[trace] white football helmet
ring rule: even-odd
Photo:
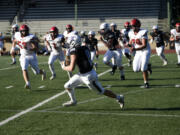
[[[81,40],[80,36],[76,35],[71,35],[73,36],[68,37],[67,42],[68,43],[70,48],[74,48],[78,46],[81,46]]]
[[[94,31],[90,31],[89,30],[88,35],[92,35],[95,36],[95,32]]]
[[[112,28],[112,26],[117,27],[117,26],[113,21],[110,25]]]
[[[154,31],[154,29],[158,29],[158,25],[154,25],[152,28]]]
[[[12,24],[12,28],[19,28],[18,24],[14,24],[13,26]]]
[[[107,23],[102,23],[99,28],[101,30],[109,30],[109,24]]]

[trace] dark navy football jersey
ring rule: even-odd
[[[79,69],[79,72],[83,74],[88,72],[92,70],[93,68],[93,61],[92,63],[91,58],[90,49],[89,51],[88,47],[84,46],[79,46],[75,48],[72,48],[70,51],[71,56],[72,55],[76,55],[76,63]]]
[[[118,40],[116,38],[115,34],[112,32],[110,31],[106,33],[103,37],[107,42],[107,44],[109,39],[113,39],[113,43],[110,45],[109,49],[112,50],[116,50],[116,47],[114,47],[118,44]]]
[[[157,47],[163,46],[164,44],[163,32],[161,31],[156,32],[158,33],[152,32],[150,34],[153,38],[153,39],[155,42]]]
[[[96,38],[92,38],[92,40],[89,39],[89,37],[86,41],[86,45],[89,49],[90,51],[94,51],[95,50],[95,46],[96,46],[98,42]]]

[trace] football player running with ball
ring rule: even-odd
[[[135,18],[130,21],[132,29],[129,33],[129,43],[131,47],[131,49],[130,47],[131,52],[135,51],[135,54],[133,62],[133,71],[136,72],[142,71],[144,82],[144,88],[149,88],[148,77],[148,65],[150,57],[151,51],[150,44],[149,46],[148,39],[148,34],[147,36],[148,31],[140,28],[141,26],[141,21]]]
[[[21,53],[20,59],[20,63],[22,70],[23,75],[25,83],[25,88],[30,89],[31,87],[29,79],[28,70],[28,66],[30,65],[33,70],[34,73],[36,74],[40,74],[42,75],[42,79],[43,81],[46,77],[46,74],[44,70],[39,69],[38,65],[37,56],[36,58],[36,53],[38,49],[38,44],[35,36],[34,35],[29,33],[29,28],[28,26],[24,24],[23,26],[22,24],[19,30],[20,30],[20,32],[16,32],[14,38],[13,42],[12,51],[15,51],[14,47],[15,49],[16,43],[20,48],[20,55]]]
[[[72,76],[68,82],[66,82],[64,86],[71,100],[63,104],[63,106],[69,106],[76,105],[77,103],[77,101],[75,97],[74,88],[75,88],[79,85],[84,83],[84,84],[88,86],[88,88],[95,90],[99,93],[115,99],[117,100],[120,105],[121,108],[125,107],[124,106],[124,96],[122,95],[117,95],[113,93],[113,92],[109,90],[105,90],[101,85],[98,80],[97,74],[93,68],[93,63],[91,60],[90,52],[87,46],[81,46],[81,40],[79,36],[77,35],[76,35],[69,37],[71,38],[68,43],[69,43],[70,47],[70,55],[71,61],[69,66],[66,66],[64,65],[63,69],[67,71],[71,71],[72,72],[75,68],[76,64],[77,65],[79,69],[79,73],[76,74]]]

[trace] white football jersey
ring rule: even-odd
[[[57,55],[62,52],[62,44],[61,46],[62,39],[65,37],[61,34],[60,34],[54,39],[53,40],[51,34],[47,34],[46,39],[49,43],[52,50],[52,54],[53,53]]]
[[[172,29],[171,32],[171,37],[172,35],[175,39],[175,44],[180,45],[180,32],[177,32],[176,29]],[[178,40],[178,41],[177,42],[177,40]]]
[[[132,29],[129,33],[129,40],[132,41],[133,44],[135,48],[139,48],[142,44],[142,39],[147,39],[147,47],[142,50],[150,50],[150,46],[148,42],[148,34],[147,36],[148,31],[143,29],[140,29],[138,33],[136,34],[135,35],[133,30]]]
[[[32,51],[29,50],[31,47],[30,41],[35,37],[33,34],[29,34],[29,35],[25,37],[21,37],[21,33],[20,32],[16,32],[14,38],[15,36],[15,38],[17,42],[18,47],[19,45],[20,50],[20,54],[23,55],[29,55],[34,53],[36,52]]]
[[[73,33],[74,35],[74,31],[72,31],[69,33],[66,31],[65,30],[63,34],[65,38],[66,39],[72,35]]]

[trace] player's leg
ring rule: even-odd
[[[156,50],[157,54],[163,62],[164,67],[166,64],[167,66],[167,59],[165,58],[164,51],[164,46],[159,46],[161,47],[156,47]]]
[[[49,79],[52,80],[56,77],[56,75],[54,67],[54,63],[55,61],[58,57],[58,56],[53,54],[52,52],[49,57],[48,63],[50,71],[52,75]]]
[[[180,66],[180,46],[175,44],[175,46],[177,57],[177,61],[178,59],[177,65]]]
[[[118,69],[119,67],[120,74],[120,78],[121,80],[125,80],[124,67],[122,65],[122,53],[120,49],[113,51],[117,65]]]
[[[46,73],[43,69],[39,69],[38,62],[36,55],[34,54],[35,55],[31,56],[30,64],[34,73],[34,74],[38,75],[38,74],[42,75],[42,80],[45,80],[46,78]]]
[[[90,89],[95,90],[98,92],[96,93],[102,94],[106,96],[111,98],[115,98],[118,102],[119,103],[121,108],[125,107],[124,106],[124,96],[122,95],[117,95],[113,92],[111,90],[107,90],[103,88],[101,84],[100,84],[98,80],[97,74],[93,69],[92,71],[85,75],[81,76],[82,79],[81,79],[85,85],[86,84],[89,88]]]
[[[25,86],[23,86],[27,89],[30,89],[31,87],[29,79],[28,70],[29,61],[28,58],[21,56],[20,59],[20,63],[22,71],[23,77],[25,82]]]
[[[112,71],[110,72],[113,76],[115,72],[115,71],[117,68],[117,66],[112,64],[110,61],[113,57],[112,51],[108,50],[105,54],[103,59],[103,63],[111,67],[112,69]]]
[[[70,99],[71,100],[64,103],[63,102],[63,106],[69,106],[76,105],[77,101],[75,96],[74,89],[75,88],[79,85],[82,84],[82,81],[79,74],[75,74],[75,75],[71,77],[69,81],[65,83],[64,88],[66,89],[66,93],[67,92]]]
[[[150,51],[145,51],[142,53],[142,57],[140,58],[142,58],[141,69],[142,73],[143,73],[144,85],[145,88],[149,88],[148,77],[148,65],[150,58]]]

